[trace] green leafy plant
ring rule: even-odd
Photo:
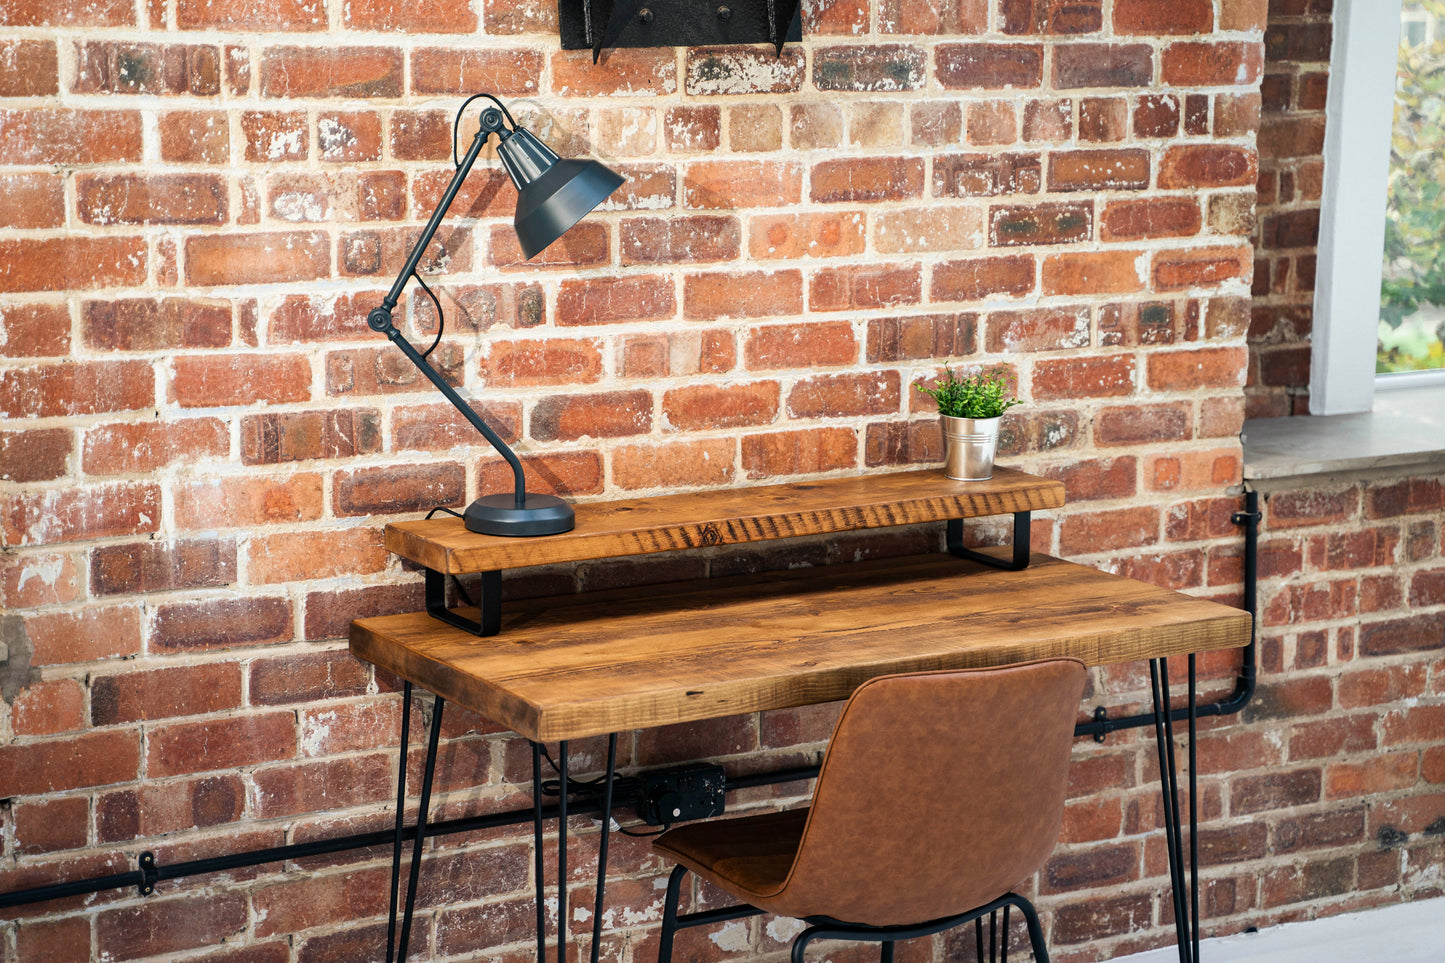
[[[1445,29],[1445,0],[1407,0],[1407,10],[1424,14],[1436,22],[1438,36],[1431,43],[1402,43],[1399,56],[1384,249],[1385,269],[1382,281],[1380,339],[1377,367],[1378,372],[1439,367],[1443,331],[1432,329],[1440,307],[1445,305],[1445,170]]]
[[[981,373],[961,378],[945,367],[944,373],[935,386],[915,385],[918,390],[934,399],[941,414],[948,417],[979,418],[997,417],[1022,401],[1010,396],[1008,388],[999,372]]]

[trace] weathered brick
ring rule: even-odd
[[[64,180],[52,173],[0,173],[0,228],[15,229],[44,229],[62,227],[65,217]]]
[[[1128,148],[1070,151],[1056,151],[1050,155],[1048,178],[1048,190],[1054,192],[1112,190],[1144,190],[1150,185],[1150,156],[1147,150]]]
[[[86,291],[105,288],[134,286],[143,282],[149,261],[144,239],[120,236],[102,237],[67,236],[55,238],[20,238],[0,241],[0,292]],[[0,115],[0,139],[3,139],[4,118]]]
[[[683,313],[685,318],[699,320],[719,320],[727,318],[765,317],[801,313],[803,304],[802,275],[795,269],[774,272],[718,273],[687,274],[684,279]]]
[[[469,6],[448,3],[443,0],[424,0],[418,3],[399,4],[391,0],[355,0],[343,6],[342,23],[349,29],[415,33],[473,33],[477,27],[477,16]]]
[[[685,93],[690,96],[788,93],[800,90],[806,78],[805,58],[802,50],[786,46],[779,57],[751,46],[690,48],[687,52],[685,66]]]
[[[1012,246],[1071,243],[1089,240],[1093,233],[1093,209],[1091,204],[1069,204],[1009,205],[992,205],[989,210],[989,242],[991,246]]]
[[[895,370],[868,373],[827,375],[819,375],[797,382],[789,393],[787,403],[789,415],[794,418],[828,418],[894,414],[900,411],[900,375]]]
[[[940,44],[934,49],[936,77],[945,89],[995,89],[1036,87],[1041,83],[1043,71],[1043,46],[1036,44],[969,43],[965,44]]]
[[[74,439],[70,430],[56,429],[0,431],[0,480],[16,483],[57,480],[69,473],[74,444]]]
[[[530,435],[540,441],[573,440],[584,437],[615,437],[648,433],[651,429],[653,402],[651,394],[642,390],[579,395],[554,395],[546,398],[534,407],[530,423]]]
[[[1035,362],[1032,384],[1035,399],[1040,400],[1086,397],[1113,397],[1133,394],[1136,374],[1134,357],[1127,355],[1054,359],[1041,359]]]
[[[645,217],[624,219],[620,228],[622,264],[699,263],[737,259],[741,250],[741,228],[737,217],[729,215],[695,215],[683,217]],[[671,303],[671,284],[662,278],[599,279],[607,291],[622,292],[648,284],[658,292],[647,301],[656,302],[664,288]],[[578,291],[596,282],[564,282],[564,290]],[[572,297],[585,300],[587,296],[577,293]],[[622,316],[637,317],[635,313]]]
[[[224,234],[189,236],[185,239],[186,273],[187,281],[198,286],[212,286],[312,280],[329,276],[331,272],[331,255],[329,238],[324,233],[312,232]]]
[[[136,780],[139,772],[139,733],[133,729],[116,731],[84,733],[61,738],[0,746],[0,764],[7,773],[7,792],[12,796],[41,795]]]
[[[45,544],[154,533],[160,528],[160,486],[150,482],[123,482],[105,485],[75,486],[63,489],[50,489],[11,496],[4,505],[4,515],[0,519],[0,533],[6,546]]]
[[[368,46],[364,47],[272,47],[263,52],[260,67],[260,89],[263,96],[279,98],[335,97],[356,98],[394,98],[402,95],[404,84],[402,52],[394,48]]]
[[[843,161],[824,161],[813,166],[810,177],[810,197],[815,202],[826,203],[898,200],[921,196],[923,189],[924,166],[921,159],[901,157],[870,157]]]
[[[1053,87],[1059,90],[1079,88],[1119,88],[1144,87],[1152,84],[1154,72],[1153,49],[1146,44],[1075,43],[1056,46],[1054,50],[1053,65]]]
[[[79,110],[39,107],[18,109],[0,109],[0,153],[11,165],[88,165],[119,161],[139,161],[141,157],[142,133],[140,112],[132,110]]]
[[[815,273],[810,280],[808,299],[810,308],[817,312],[879,308],[918,303],[922,295],[922,273],[919,265],[898,265],[885,267],[855,266],[823,269]]]
[[[981,301],[997,296],[1021,297],[1035,290],[1037,269],[1032,255],[1010,255],[993,257],[980,257],[963,260],[945,262],[935,266],[930,287],[930,297],[936,301]]]
[[[762,478],[843,470],[857,466],[858,440],[855,431],[839,427],[743,436],[742,444],[742,465],[749,478]]]
[[[1210,0],[1174,0],[1168,3],[1157,0],[1116,0],[1113,9],[1113,23],[1115,31],[1122,34],[1158,35],[1208,33],[1214,28],[1214,8]]]
[[[1127,293],[1142,290],[1144,286],[1140,262],[1146,257],[1140,251],[1106,251],[1057,254],[1044,257],[1042,265],[1042,290],[1047,295],[1086,295],[1104,293]]]
[[[597,64],[593,63],[590,51],[559,51],[552,54],[550,61],[553,91],[558,94],[576,97],[601,96],[650,96],[673,93],[677,88],[676,60],[671,51],[642,48],[615,48],[609,51],[609,56]],[[542,73],[539,69],[521,74],[530,83]],[[689,89],[692,78],[689,70]]]
[[[653,489],[670,492],[678,488],[728,485],[735,476],[735,444],[730,438],[654,445],[625,445],[612,449],[612,481],[624,490]]]
[[[820,90],[834,90],[869,92],[915,90],[922,86],[926,77],[926,53],[923,48],[911,45],[890,44],[884,45],[825,47],[814,50],[812,83]]]
[[[440,463],[391,468],[364,468],[337,472],[333,482],[332,509],[339,516],[391,514],[429,510],[438,506],[460,508],[466,488],[462,465],[453,463]]]
[[[219,6],[207,0],[177,0],[176,15],[178,24],[183,30],[212,28],[245,30],[297,32],[323,30],[329,25],[324,3],[319,0],[236,0]]]

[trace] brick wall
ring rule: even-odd
[[[1070,506],[1036,518],[1035,543],[1065,557],[1228,602],[1242,596],[1238,485],[1265,36],[1264,0],[878,0],[810,4],[804,42],[777,59],[756,49],[614,51],[596,68],[587,54],[559,53],[549,4],[2,0],[0,94],[0,451],[4,466],[0,707],[1,888],[11,889],[126,870],[148,849],[163,863],[377,828],[386,823],[399,712],[394,682],[349,658],[342,639],[352,617],[420,607],[419,580],[379,548],[384,523],[506,487],[500,463],[365,323],[447,179],[451,116],[465,94],[490,88],[563,154],[596,154],[631,178],[616,200],[533,264],[521,264],[509,227],[511,193],[489,161],[476,171],[424,267],[447,307],[439,363],[519,446],[535,484],[586,499],[893,468],[940,458],[933,412],[913,386],[948,363],[1006,368],[1027,400],[1004,437],[1004,461],[1066,482]],[[1201,755],[1209,932],[1439,892],[1442,816],[1442,478],[1377,477],[1271,490],[1266,506],[1262,693],[1246,716],[1207,723]],[[373,851],[165,883],[149,900],[124,890],[23,908],[1,925],[4,960],[346,961],[372,958],[384,932],[386,855]],[[1056,959],[1083,963],[1169,939],[1152,742],[1137,731],[1079,744],[1063,845],[1029,892],[1038,894]],[[424,879],[420,938],[434,958],[526,959],[531,931],[527,836],[497,831],[443,839]],[[940,533],[913,529],[756,551],[721,550],[517,574],[508,593],[545,593],[934,549]],[[748,772],[817,758],[836,706],[630,734],[621,748],[627,766],[711,757]],[[440,775],[444,816],[522,806],[529,767],[524,742],[450,709]],[[605,957],[625,963],[654,952],[661,868],[641,841],[616,839]],[[789,924],[757,920],[686,935],[686,958],[721,960],[780,950]],[[1134,712],[1146,697],[1139,665],[1095,672],[1087,705]],[[574,902],[589,899],[590,826],[576,821]],[[436,332],[425,296],[408,295],[405,331],[420,343]],[[1238,657],[1205,660],[1206,699],[1229,692]],[[905,947],[903,960],[944,959],[957,936]],[[779,790],[738,794],[735,806],[769,804]],[[1285,156],[1267,143],[1265,184]]]
[[[1260,169],[1253,292],[1255,301],[1250,330],[1251,368],[1246,392],[1248,417],[1274,417],[1308,413],[1315,262],[1322,184],[1325,108],[1332,30],[1330,0],[1286,0],[1271,4],[1265,38],[1265,72],[1261,87],[1262,113],[1259,135]]]

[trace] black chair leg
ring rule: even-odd
[[[674,937],[676,932],[681,880],[687,871],[685,866],[676,865],[670,875],[665,896],[664,913],[659,944],[659,963],[671,963]]]
[[[805,963],[805,948],[817,935],[819,931],[818,927],[809,927],[796,937],[792,945],[791,956],[791,963]]]
[[[880,956],[880,963],[894,963],[894,942],[890,941],[884,941],[882,945]]]
[[[1049,963],[1049,958],[1041,926],[1034,908],[1026,898],[1014,894],[1011,903],[1019,909],[1025,919],[1030,939],[1033,954],[1037,963]]]

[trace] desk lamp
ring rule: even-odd
[[[467,530],[493,535],[534,536],[567,532],[575,526],[575,513],[569,504],[557,496],[527,493],[522,465],[513,451],[460,396],[425,359],[428,352],[418,352],[394,325],[392,314],[408,281],[414,276],[435,302],[435,296],[415,272],[418,264],[483,147],[494,133],[498,138],[498,154],[518,192],[514,225],[523,253],[528,260],[549,246],[622,184],[624,178],[595,160],[564,160],[514,120],[501,101],[489,94],[478,94],[463,104],[462,112],[472,100],[482,96],[496,104],[481,111],[479,131],[464,158],[456,164],[456,172],[382,304],[368,313],[369,328],[386,335],[510,464],[514,478],[514,493],[481,496],[466,509],[463,518]]]

